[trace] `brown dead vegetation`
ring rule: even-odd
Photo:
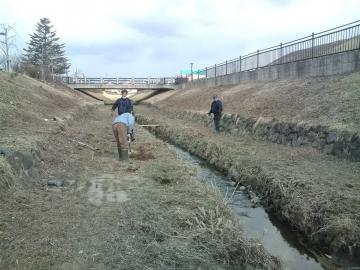
[[[239,223],[219,194],[195,179],[192,171],[177,160],[175,155],[164,144],[139,127],[136,132],[137,138],[133,146],[135,157],[128,163],[121,163],[117,160],[115,143],[111,129],[110,108],[93,106],[77,95],[62,89],[55,89],[23,76],[14,81],[1,74],[0,80],[6,92],[0,92],[0,110],[4,124],[0,144],[15,150],[32,152],[38,173],[36,177],[23,175],[28,184],[24,185],[18,175],[13,174],[5,158],[0,158],[0,166],[1,184],[5,182],[7,196],[3,197],[0,206],[0,269],[210,269],[282,269],[280,261],[269,255],[258,243],[247,241],[241,234]],[[51,188],[46,185],[47,179],[62,178],[66,184],[61,188]],[[64,119],[61,125],[58,121],[44,121],[54,117]],[[28,100],[34,105],[26,108],[27,115],[22,112]],[[12,180],[16,186],[9,190]],[[172,170],[164,170],[164,163]],[[78,141],[93,148],[83,147]],[[11,103],[17,103],[14,109]]]
[[[250,184],[262,195],[264,203],[272,207],[279,217],[304,233],[310,242],[323,248],[327,247],[333,252],[345,251],[349,253],[359,249],[360,229],[360,221],[358,213],[360,202],[358,195],[360,188],[358,180],[360,176],[360,170],[356,163],[348,162],[324,155],[306,147],[299,149],[269,143],[253,139],[247,136],[235,136],[228,134],[216,135],[212,134],[211,130],[198,125],[197,122],[185,121],[167,116],[157,109],[142,107],[137,111],[141,111],[142,116],[138,116],[140,123],[162,124],[158,127],[152,129],[156,135],[173,143],[180,145],[192,153],[203,158],[221,170],[225,171],[235,180],[245,185]]]
[[[6,193],[8,193],[10,188],[11,188],[14,186],[15,182],[15,176],[13,171],[11,167],[8,163],[4,157],[0,156],[0,198],[6,196]]]
[[[205,88],[199,88],[166,92],[149,99],[146,101],[159,107],[179,111],[186,111],[190,110],[195,111],[208,112],[213,95],[217,94],[222,100],[224,104],[224,112],[231,114],[238,114],[242,117],[247,118],[253,118],[266,117],[275,118],[287,122],[297,122],[304,121],[312,125],[324,125],[334,129],[345,130],[356,132],[360,132],[360,72],[348,74],[324,77],[308,78],[263,82],[259,81],[247,82],[231,86],[221,86]]]

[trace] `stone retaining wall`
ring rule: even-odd
[[[360,161],[360,134],[333,130],[325,126],[312,126],[304,122],[295,123],[283,122],[273,118],[267,118],[259,117],[258,119],[252,118],[245,118],[235,114],[223,114],[221,122],[221,130],[233,134],[237,134],[241,135],[250,134],[263,139],[275,143],[298,147],[304,145],[311,146],[325,153],[348,159],[352,161]],[[187,111],[183,112],[173,112],[167,111],[167,113],[172,114],[179,118],[193,120],[201,123],[206,126],[213,127],[213,121],[207,114]]]

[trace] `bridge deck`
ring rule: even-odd
[[[81,78],[77,77],[61,76],[56,78],[70,87],[74,89],[174,89],[175,78],[170,77],[158,78],[89,78],[83,77]]]
[[[77,83],[73,84],[66,84],[70,87],[74,89],[140,89],[138,90],[145,89],[174,89],[174,84],[113,84],[105,83],[107,84],[99,83],[90,83],[92,84],[84,83]]]

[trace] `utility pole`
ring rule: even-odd
[[[193,81],[193,64],[195,63],[191,62],[190,64],[191,68],[191,81]]]

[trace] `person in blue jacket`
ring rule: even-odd
[[[213,115],[214,122],[215,128],[215,132],[218,133],[220,132],[220,120],[222,115],[223,107],[222,103],[216,94],[214,97],[213,95],[213,102],[211,103],[211,107],[209,112],[208,115],[214,114]]]
[[[112,127],[117,144],[118,152],[119,156],[119,160],[128,160],[128,158],[129,144],[127,139],[129,133],[130,135],[133,131],[133,127],[135,122],[135,119],[133,115],[129,113],[123,113],[123,114],[116,116],[112,122]]]
[[[117,108],[117,115],[119,116],[125,113],[129,113],[133,114],[133,101],[127,97],[128,93],[128,91],[127,89],[123,89],[121,92],[122,97],[116,100],[112,107],[113,115],[114,118],[116,115],[115,109],[116,110]],[[130,134],[131,138],[131,142],[135,140],[133,131]]]

